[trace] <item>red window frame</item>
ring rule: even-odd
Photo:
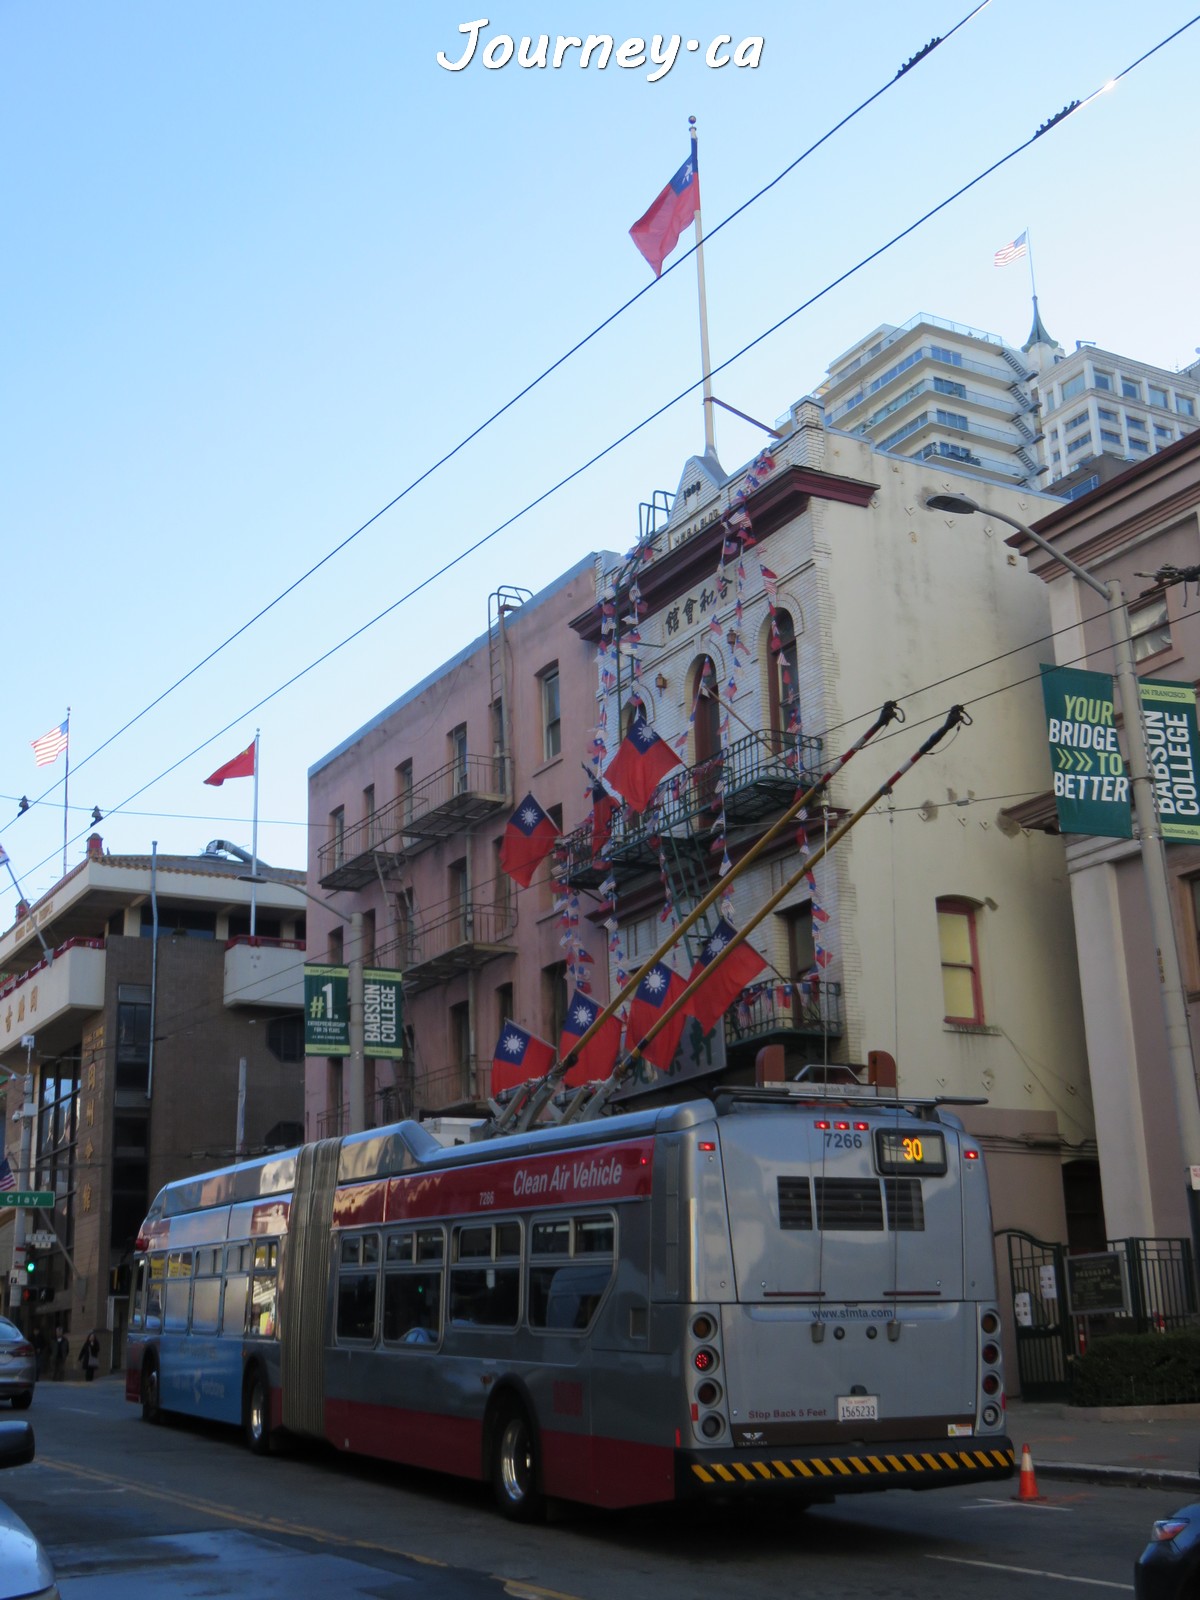
[[[983,1025],[984,1015],[976,916],[977,908],[973,902],[957,897],[939,897],[936,902],[937,915],[960,916],[966,918],[970,952],[969,966],[962,963],[944,961],[941,954],[941,943],[939,934],[939,956],[940,972],[943,976],[943,999],[945,995],[944,974],[948,967],[956,972],[966,970],[970,971],[973,1014],[969,1016],[945,1014],[943,1020],[950,1024]]]

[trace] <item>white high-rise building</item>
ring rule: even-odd
[[[1175,373],[1080,342],[1068,355],[1044,328],[1035,297],[1033,322],[1028,339],[1018,350],[999,336],[921,312],[902,326],[882,325],[833,361],[820,392],[829,426],[866,436],[880,449],[920,459],[943,458],[985,479],[1045,489],[1069,476],[1075,494],[1112,473],[1103,466],[1142,459],[1196,429],[1200,415],[1200,363]],[[1075,469],[1100,462],[1090,475]]]

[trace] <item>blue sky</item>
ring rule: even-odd
[[[258,711],[248,709],[698,377],[695,278],[690,264],[667,277],[570,362],[119,738],[90,754],[650,278],[626,232],[687,153],[687,115],[699,118],[705,227],[709,229],[971,9],[970,0],[739,3],[452,6],[276,0],[109,4],[9,0],[0,7],[0,125],[7,242],[0,256],[0,518],[5,556],[10,689],[0,750],[0,836],[28,893],[44,893],[62,871],[62,765],[37,770],[28,743],[73,708],[68,864],[78,861],[94,804],[113,852],[197,851],[213,836],[250,844],[251,784],[206,788],[201,780],[263,730],[259,852],[274,865],[304,862],[307,767],[487,626],[487,595],[502,583],[538,589],[590,549],[630,547],[640,501],[667,487],[704,438],[698,398],[688,399]],[[1067,350],[1079,339],[1174,369],[1195,359],[1198,25],[727,370],[714,383],[719,398],[768,423],[820,383],[830,360],[873,327],[927,311],[1023,341],[1031,319],[1027,263],[994,269],[993,251],[1028,227],[1044,321]],[[1193,16],[1192,0],[995,0],[712,242],[706,256],[713,362],[720,362],[1026,138],[1071,99],[1084,98]],[[435,55],[462,56],[460,24],[487,15],[483,44],[498,35],[678,33],[701,44],[654,84],[641,68],[484,69],[442,70]],[[758,69],[706,68],[703,49],[718,35],[764,38]],[[723,414],[717,448],[729,471],[758,450],[763,436]]]

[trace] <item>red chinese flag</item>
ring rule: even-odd
[[[621,1030],[618,1016],[610,1016],[584,1048],[566,1075],[565,1083],[571,1087],[597,1079],[607,1078],[615,1063],[619,1052]],[[576,990],[568,1008],[559,1047],[560,1060],[564,1060],[593,1023],[603,1009],[596,1001]]]
[[[665,259],[675,247],[683,230],[694,218],[699,210],[700,203],[697,156],[694,145],[692,153],[656,198],[647,211],[629,230],[633,242],[655,272],[656,277],[660,276]]]
[[[528,887],[537,868],[553,848],[560,835],[557,826],[530,793],[526,795],[507,825],[501,844],[499,863],[502,870],[524,889]]]
[[[222,766],[203,781],[208,785],[221,786],[226,779],[245,777],[253,777],[255,773],[255,742],[252,742],[247,748]]]
[[[511,1022],[505,1022],[496,1045],[492,1063],[491,1092],[495,1093],[518,1086],[532,1079],[542,1077],[554,1063],[555,1055],[552,1046]]]
[[[660,781],[674,767],[681,764],[679,757],[653,731],[643,717],[639,716],[634,721],[605,773],[605,779],[609,786],[621,794],[636,813],[645,811]]]
[[[666,1072],[674,1058],[680,1038],[687,1021],[687,1014],[681,1007],[651,1042],[643,1046],[643,1038],[686,987],[683,977],[663,962],[655,964],[640,982],[631,1004],[626,1036],[627,1048],[639,1047],[644,1058],[662,1072]]]
[[[741,943],[716,966],[714,960],[736,937],[735,930],[722,918],[716,930],[705,945],[690,975],[689,983],[705,973],[703,982],[686,1004],[686,1008],[699,1022],[704,1033],[709,1033],[739,993],[765,969],[766,963],[755,949],[746,942]]]

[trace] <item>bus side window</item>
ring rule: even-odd
[[[451,1322],[461,1326],[515,1327],[519,1318],[521,1226],[516,1220],[509,1222],[458,1227],[454,1236],[454,1263],[451,1268],[449,1318]]]
[[[276,1312],[278,1245],[276,1241],[255,1243],[251,1293],[250,1334],[265,1338],[274,1338],[276,1333]]]
[[[171,1331],[184,1331],[188,1326],[192,1285],[192,1252],[188,1250],[170,1252],[167,1258],[167,1276],[165,1298],[164,1327]]]
[[[250,1275],[251,1248],[247,1243],[227,1246],[226,1254],[220,1328],[222,1335],[240,1338],[245,1332]]]
[[[373,1342],[375,1337],[376,1307],[378,1284],[379,1240],[377,1234],[342,1236],[339,1254],[336,1315],[336,1335],[339,1340]]]
[[[222,1252],[219,1247],[207,1247],[196,1252],[196,1271],[191,1314],[191,1330],[195,1333],[215,1333],[218,1327],[221,1293],[221,1262]]]
[[[130,1300],[129,1326],[131,1330],[142,1328],[144,1324],[148,1277],[147,1262],[143,1256],[135,1260]]]
[[[444,1237],[440,1229],[425,1229],[414,1235],[408,1232],[389,1236],[386,1242],[386,1262],[383,1303],[383,1340],[431,1348],[440,1341],[442,1273],[440,1264],[444,1256]],[[414,1246],[420,1269],[413,1268]]]
[[[590,1326],[614,1273],[614,1220],[611,1215],[537,1222],[533,1225],[528,1280],[528,1318],[530,1326],[555,1331],[583,1332]]]
[[[162,1253],[149,1258],[148,1291],[146,1311],[146,1326],[148,1330],[160,1331],[162,1327],[164,1290],[166,1275],[166,1256]]]

